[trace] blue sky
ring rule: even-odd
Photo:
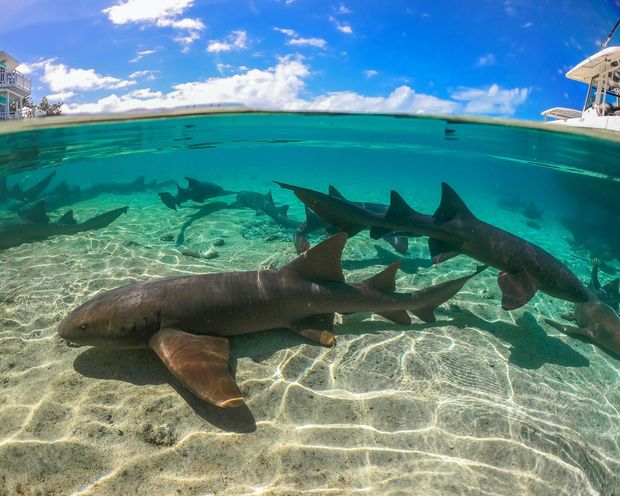
[[[155,108],[233,102],[264,108],[341,110],[425,113],[472,114],[540,120],[539,112],[554,105],[582,108],[586,87],[563,77],[567,70],[599,49],[600,44],[620,15],[620,0],[445,0],[387,1],[265,0],[1,0],[4,22],[0,27],[1,47],[23,63],[20,69],[33,79],[33,96],[37,102],[43,95],[65,102],[64,112],[111,112],[142,108]],[[611,43],[620,44],[620,32]]]

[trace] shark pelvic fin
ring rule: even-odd
[[[534,295],[537,291],[539,287],[538,281],[530,276],[526,273],[513,274],[506,272],[501,272],[498,278],[498,284],[502,292],[502,308],[505,310],[514,310],[526,304]]]
[[[403,325],[408,325],[411,323],[411,319],[407,311],[403,310],[397,310],[399,311],[384,312],[377,314],[395,323]]]
[[[459,252],[452,247],[448,244],[440,240],[433,238],[429,238],[428,242],[430,254],[432,259],[432,264],[437,264],[459,255]]]
[[[243,397],[237,385],[228,370],[229,348],[229,341],[225,338],[210,336],[190,334],[177,329],[167,328],[159,331],[152,336],[148,345],[154,350],[173,375],[189,390],[200,398],[219,407],[226,408],[240,406],[243,402]]]
[[[291,329],[298,334],[310,340],[321,344],[325,346],[335,346],[336,342],[336,339],[332,331],[333,327],[334,317],[334,313],[329,313],[325,314],[319,314],[304,318],[291,324]]]
[[[293,271],[308,281],[329,281],[344,282],[344,277],[341,266],[341,256],[348,237],[346,233],[342,232],[330,237],[301,254],[300,256],[282,268],[282,270],[286,270]]]
[[[45,203],[42,199],[33,206],[31,210],[26,213],[23,217],[23,219],[36,223],[44,224],[49,223],[49,218],[46,213]]]
[[[575,335],[587,337],[592,338],[593,336],[591,331],[587,328],[573,326],[563,325],[550,319],[544,319],[546,323],[550,325],[561,332],[568,335]]]
[[[443,222],[449,221],[457,217],[464,218],[476,218],[457,193],[446,183],[442,181],[442,194],[440,204],[433,216],[436,221]]]
[[[382,292],[388,292],[390,293],[395,291],[396,287],[395,281],[396,273],[400,266],[400,260],[397,260],[380,272],[361,282],[362,285],[375,289]]]

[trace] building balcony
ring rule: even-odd
[[[31,80],[17,71],[6,72],[2,71],[0,73],[0,90],[7,89],[16,93],[24,97],[29,96],[31,92]]]

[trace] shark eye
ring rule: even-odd
[[[85,330],[87,329],[87,325],[85,324],[83,324],[79,326],[81,330]]]

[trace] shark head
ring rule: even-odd
[[[119,288],[99,295],[76,308],[62,320],[57,331],[59,336],[74,346],[96,346],[110,348],[130,348],[147,346],[149,336],[158,330],[160,325],[158,312],[150,316],[147,312],[136,312],[126,311],[128,302],[123,300]]]

